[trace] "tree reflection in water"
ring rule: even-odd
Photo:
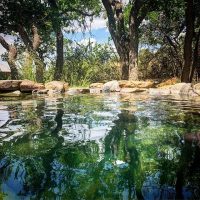
[[[199,193],[200,177],[200,149],[197,141],[186,140],[180,143],[180,139],[177,135],[184,138],[184,133],[189,130],[187,125],[176,126],[180,121],[180,113],[174,113],[174,106],[172,108],[165,103],[159,102],[137,102],[139,110],[134,112],[118,109],[120,105],[104,96],[102,99],[83,96],[76,96],[65,99],[61,99],[52,106],[52,101],[47,107],[45,101],[38,101],[36,108],[30,112],[29,108],[23,108],[23,114],[19,112],[17,117],[25,128],[25,133],[15,140],[4,142],[0,154],[0,192],[7,194],[11,198],[60,199],[153,199],[200,199]],[[91,139],[91,133],[99,133],[98,130],[105,131],[105,136],[97,139]],[[196,118],[190,121],[190,131],[193,124],[197,129],[200,118]],[[69,127],[77,127],[81,125],[85,128],[72,133]],[[184,118],[182,114],[181,124],[184,124],[190,114],[184,113]],[[76,134],[82,134],[85,136],[78,140]],[[76,140],[70,139],[73,135]]]

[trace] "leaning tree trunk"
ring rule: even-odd
[[[124,22],[124,18],[122,10],[122,3],[118,1],[116,1],[102,0],[102,2],[106,11],[108,19],[108,28],[116,48],[118,54],[120,59],[121,67],[122,70],[121,77],[124,80],[128,80],[129,76],[129,44],[127,39],[127,33],[125,30]]]
[[[41,83],[44,82],[44,73],[45,65],[43,61],[38,54],[37,51],[42,42],[41,39],[40,35],[39,35],[37,27],[33,24],[32,27],[33,38],[32,41],[32,52],[31,52],[33,56],[36,67],[36,81]]]
[[[29,52],[33,57],[36,68],[36,75],[35,75],[37,83],[38,82],[44,82],[44,73],[45,65],[43,61],[38,54],[38,52],[37,51],[41,43],[41,39],[39,34],[38,31],[37,27],[34,25],[32,25],[32,31],[33,35],[32,42],[30,39],[27,33],[22,25],[19,25],[18,28],[19,34],[22,40],[27,48]]]
[[[186,32],[184,44],[184,64],[182,72],[181,81],[182,82],[191,82],[189,81],[193,78],[190,76],[192,64],[192,44],[194,29],[194,9],[193,0],[185,0],[186,4]]]
[[[10,67],[11,73],[11,79],[15,80],[19,79],[19,76],[18,71],[16,67],[15,62],[17,55],[17,51],[15,46],[13,45],[9,45],[1,35],[0,38],[0,42],[3,47],[8,51],[8,61],[7,61]]]
[[[58,32],[57,30],[56,37],[56,42],[57,52],[56,65],[56,69],[54,75],[54,80],[61,80],[63,71],[64,59],[63,52],[64,54],[63,49],[63,34],[61,29],[60,27]]]

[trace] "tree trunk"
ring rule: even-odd
[[[56,34],[56,66],[54,74],[54,80],[61,80],[62,78],[63,69],[64,61],[63,41],[62,25],[61,25],[59,9],[56,0],[48,0],[48,2],[51,7],[54,11],[54,16],[52,16],[52,23],[54,31]]]
[[[34,61],[36,68],[36,75],[35,73],[36,81],[39,83],[43,83],[44,81],[44,73],[45,65],[44,63],[38,55],[37,52],[33,51],[31,51],[31,54],[34,60]]]
[[[0,37],[0,42],[3,47],[8,51],[8,61],[7,61],[9,65],[11,72],[11,79],[16,80],[20,79],[19,78],[18,70],[17,69],[15,64],[15,60],[17,56],[17,51],[15,46],[13,45],[9,45],[1,35]]]
[[[126,58],[125,57],[122,61],[121,59],[122,71],[122,77],[121,75],[122,79],[123,80],[128,80],[129,78],[129,64]]]
[[[116,48],[118,54],[120,58],[121,67],[122,71],[121,78],[124,80],[128,80],[129,76],[129,43],[125,29],[124,24],[124,17],[122,11],[122,4],[118,1],[117,1],[110,3],[110,1],[108,0],[102,0],[102,2],[106,11],[108,19],[108,28]],[[113,6],[114,8],[111,7]]]
[[[196,41],[193,57],[193,63],[191,72],[190,77],[190,81],[191,83],[194,75],[195,68],[198,75],[198,79],[200,76],[200,28],[199,31],[196,37]]]
[[[184,64],[182,72],[181,81],[182,82],[190,82],[191,79],[190,75],[192,63],[192,44],[194,29],[194,9],[193,0],[185,0],[186,4],[186,12],[185,10],[186,16],[186,32],[184,44]]]
[[[54,74],[54,80],[61,80],[63,71],[64,60],[63,49],[63,34],[61,28],[60,28],[58,32],[56,34],[56,41],[57,53],[56,64],[56,68]]]
[[[30,39],[27,33],[22,25],[19,25],[18,28],[19,34],[22,40],[26,46],[29,52],[32,56],[34,60],[36,68],[36,76],[35,74],[36,80],[37,82],[42,83],[44,82],[44,73],[45,65],[43,61],[38,54],[38,52],[37,51],[41,43],[41,39],[39,34],[38,31],[37,27],[34,25],[32,25],[32,31],[33,35],[32,42]]]
[[[36,68],[36,81],[40,83],[43,83],[44,81],[44,73],[45,65],[43,61],[38,54],[38,52],[37,51],[41,43],[41,39],[39,34],[38,31],[37,27],[33,24],[32,27],[33,38],[32,41],[32,54],[35,62]]]
[[[133,6],[132,8],[129,21],[129,26],[130,44],[129,61],[129,80],[132,80],[137,81],[138,79],[138,47],[139,43],[138,28],[139,26],[137,21],[137,17],[138,13],[135,11],[133,11]]]

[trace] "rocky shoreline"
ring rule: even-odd
[[[0,80],[0,96],[20,96],[24,94],[31,93],[34,95],[49,95],[66,94],[70,95],[91,93],[92,94],[106,93],[115,92],[123,94],[140,94],[157,97],[173,95],[177,96],[177,95],[189,98],[190,99],[200,99],[200,83],[195,84],[187,83],[177,83],[177,81],[166,81],[162,83],[158,84],[152,81],[133,81],[121,80],[119,81],[115,80],[104,83],[95,83],[91,84],[88,88],[71,88],[68,83],[60,81],[54,81],[43,84],[28,80]]]

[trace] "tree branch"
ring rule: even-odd
[[[8,51],[9,51],[9,45],[1,35],[0,38],[0,42],[3,47]]]
[[[37,48],[40,46],[41,42],[42,42],[39,34],[38,35],[38,30],[36,26],[33,24],[32,26],[33,40],[32,44],[33,48],[33,50],[39,49]]]

